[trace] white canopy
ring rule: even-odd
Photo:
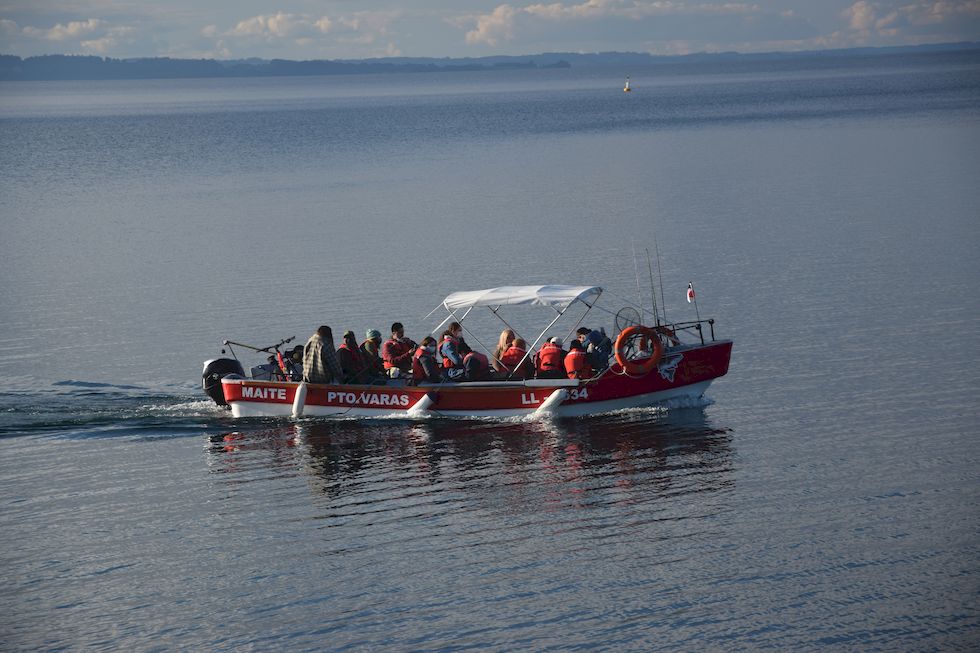
[[[583,300],[593,296],[597,297],[602,292],[602,288],[595,286],[542,285],[538,286],[506,286],[481,290],[455,292],[446,297],[443,303],[446,308],[452,310],[477,306],[524,305],[531,305],[555,307],[563,309],[577,300]]]

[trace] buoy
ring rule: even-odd
[[[435,403],[435,397],[433,392],[427,393],[408,409],[407,415],[411,417],[417,417],[425,415],[430,407]]]
[[[627,76],[624,88],[624,92],[631,92],[630,81],[629,76]]]
[[[568,396],[568,391],[563,388],[558,388],[534,411],[533,416],[537,417],[553,413],[560,403],[562,403]]]
[[[643,326],[630,326],[623,330],[617,338],[614,347],[615,360],[629,376],[643,376],[649,373],[658,365],[663,353],[663,346],[657,334],[656,329]],[[626,359],[623,349],[630,339],[637,335],[642,336],[643,340],[653,344],[653,352],[642,364]]]
[[[301,382],[296,389],[292,410],[292,417],[297,418],[302,417],[304,409],[307,393],[307,386],[306,382]]]

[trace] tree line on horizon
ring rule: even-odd
[[[980,54],[980,43],[952,43],[880,48],[860,48],[799,52],[739,53],[733,52],[678,55],[658,55],[630,52],[572,53],[546,53],[524,56],[505,55],[470,58],[395,57],[358,60],[324,60],[246,59],[242,60],[178,59],[165,57],[118,59],[91,55],[71,55],[57,54],[26,57],[0,54],[0,81],[151,79],[339,75],[349,74],[481,71],[583,67],[592,66],[619,67],[626,75],[631,67],[670,66],[682,72],[684,65],[747,63],[751,65],[761,64],[773,67],[815,68],[839,65],[844,58],[854,59],[900,57],[906,59],[910,54],[928,57],[945,54],[965,57],[974,62]]]
[[[390,60],[341,61],[323,60],[297,61],[279,59],[265,60],[223,61],[211,59],[188,59],[154,58],[116,59],[85,55],[42,55],[23,59],[13,55],[0,55],[0,80],[83,80],[204,78],[231,77],[296,76],[413,72],[439,72],[541,68],[568,68],[570,64],[564,61],[550,61],[540,64],[533,59],[506,61],[487,61],[449,60],[444,63],[413,61],[398,62]]]

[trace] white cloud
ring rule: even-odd
[[[353,57],[355,51],[361,51],[360,56],[383,56],[400,51],[393,37],[393,25],[403,14],[399,11],[362,11],[342,15],[316,16],[305,14],[279,12],[275,14],[258,15],[240,20],[225,32],[212,25],[200,30],[200,36],[215,43],[215,49],[230,50],[237,56],[256,56],[261,50],[270,49],[280,52],[290,51],[292,57],[333,56]]]
[[[102,37],[102,38],[91,40],[84,40],[80,42],[81,46],[87,50],[104,54],[109,51],[109,49],[117,44],[116,39],[109,37]]]
[[[484,43],[491,46],[495,46],[502,40],[510,40],[514,38],[514,20],[518,10],[509,5],[505,4],[497,7],[489,14],[476,17],[476,24],[474,28],[466,33],[465,38],[468,44]]]
[[[980,0],[921,0],[910,2],[906,0],[859,0],[843,11],[841,15],[847,22],[847,28],[855,42],[872,42],[881,43],[883,39],[898,42],[928,41],[930,33],[936,35],[942,40],[953,40],[959,38],[974,39],[980,37]]]
[[[875,20],[875,9],[873,5],[866,0],[859,0],[850,7],[844,10],[843,14],[848,20],[848,27],[853,30],[860,31],[866,31],[872,26]]]
[[[503,41],[509,41],[517,38],[522,26],[537,21],[546,24],[616,20],[636,23],[657,17],[738,16],[749,16],[761,12],[759,5],[739,2],[719,3],[702,2],[693,3],[670,0],[586,0],[580,3],[567,3],[533,4],[521,7],[505,4],[500,5],[488,14],[465,16],[450,20],[450,24],[467,29],[465,37],[468,44],[485,44],[494,46]],[[782,18],[793,18],[793,12],[784,13]]]
[[[258,15],[241,21],[226,34],[233,36],[256,36],[278,38],[284,38],[293,35],[308,33],[312,29],[316,22],[305,16],[280,12],[273,15]]]
[[[59,41],[72,40],[89,35],[107,24],[99,19],[91,18],[84,21],[73,21],[63,25],[59,23],[53,27],[48,29],[42,29],[29,26],[25,26],[21,32],[30,37],[53,41]]]
[[[12,20],[6,19],[2,19],[0,22],[0,34],[12,35],[18,32],[18,26],[16,22]]]
[[[529,14],[553,20],[607,17],[614,16],[636,20],[652,16],[675,15],[716,15],[754,13],[759,11],[759,5],[742,3],[696,3],[676,2],[669,0],[646,1],[632,0],[588,0],[580,4],[567,4],[559,3],[530,5],[522,10]]]

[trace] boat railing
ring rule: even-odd
[[[676,334],[681,332],[692,333],[696,332],[697,337],[699,338],[702,345],[706,344],[704,329],[703,325],[707,324],[710,335],[710,341],[715,341],[714,325],[715,319],[702,319],[691,321],[671,323],[667,323],[662,325]]]

